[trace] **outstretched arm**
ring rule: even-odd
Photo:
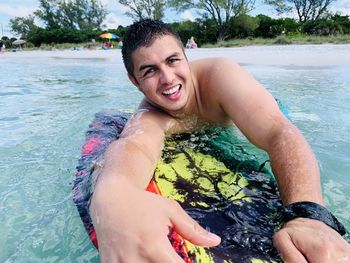
[[[222,95],[218,97],[219,105],[252,143],[267,151],[270,157],[272,169],[277,181],[282,200],[285,205],[301,201],[311,201],[323,205],[320,181],[320,173],[316,159],[310,147],[301,133],[280,111],[276,102],[272,95],[265,90],[260,84],[238,65],[226,60],[218,60],[217,65],[212,68],[210,76],[215,76],[215,86]],[[284,259],[288,262],[329,262],[330,258],[335,262],[339,260],[350,259],[350,247],[337,232],[323,223],[315,220],[303,218],[298,218],[288,222],[274,237],[275,244]],[[325,253],[319,253],[320,249],[324,249]]]
[[[152,110],[148,110],[137,114],[128,122],[121,135],[120,139],[112,143],[105,153],[103,166],[99,172],[99,175],[92,198],[90,208],[91,215],[98,239],[101,262],[182,262],[181,258],[176,254],[167,238],[169,227],[173,227],[176,232],[195,244],[206,246],[216,245],[220,242],[219,238],[210,234],[202,228],[192,219],[184,211],[176,202],[146,191],[145,189],[151,179],[155,167],[161,152],[165,134],[172,124],[170,119],[162,113]]]

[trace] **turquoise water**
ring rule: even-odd
[[[19,55],[0,57],[0,167],[2,171],[0,175],[0,262],[98,262],[97,252],[90,243],[71,198],[70,188],[81,146],[84,140],[84,132],[97,111],[112,109],[124,111],[133,111],[141,97],[135,88],[128,81],[119,54],[108,60],[95,58],[87,59],[67,59],[42,56],[36,57]],[[323,188],[326,202],[330,210],[350,229],[350,130],[350,64],[331,66],[282,66],[243,64],[247,69],[272,92],[274,96],[282,100],[289,111],[290,118],[302,131],[310,143],[316,154],[321,167]],[[206,51],[202,53],[190,53],[191,58],[201,57],[210,54],[229,57],[234,55],[226,51],[220,50]],[[305,52],[312,52],[312,50],[305,47]]]

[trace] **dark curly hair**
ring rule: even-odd
[[[153,43],[155,39],[159,38],[165,35],[169,35],[174,37],[178,41],[179,45],[183,48],[183,44],[179,36],[172,28],[161,21],[157,20],[147,19],[143,19],[139,21],[132,24],[127,31],[124,38],[122,50],[122,55],[124,64],[126,69],[129,74],[133,76],[134,66],[131,58],[132,54],[137,48],[144,47],[149,47]]]

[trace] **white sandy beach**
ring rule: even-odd
[[[350,44],[335,45],[331,44],[325,44],[321,45],[292,45],[260,46],[254,46],[227,48],[202,48],[186,50],[187,55],[190,60],[198,59],[208,57],[224,57],[229,58],[241,64],[249,64],[286,66],[290,65],[301,66],[316,66],[339,65],[350,65]],[[40,51],[23,51],[11,52],[10,51],[0,54],[0,61],[5,58],[10,59],[20,58],[31,59],[46,59],[50,58],[57,59],[95,59],[108,60],[112,61],[121,59],[121,50],[74,50]]]

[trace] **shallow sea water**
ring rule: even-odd
[[[0,56],[0,170],[0,262],[98,262],[98,254],[90,242],[81,222],[77,211],[71,199],[71,185],[85,132],[95,113],[104,110],[118,110],[132,112],[141,98],[141,94],[129,83],[119,54],[115,53],[112,59],[101,59],[97,57],[86,59],[76,58],[72,59],[41,55],[36,58],[32,56]],[[274,96],[280,99],[288,110],[290,118],[303,132],[315,152],[321,168],[323,189],[328,208],[350,229],[350,71],[350,64],[316,66],[314,62],[309,65],[275,65],[268,61],[259,64],[245,63],[241,64],[271,91]],[[200,49],[188,51],[189,59],[211,56],[223,56],[234,59],[237,54],[235,49]],[[332,46],[319,46],[317,50],[320,55],[324,52],[339,54]],[[310,46],[298,47],[299,52],[311,53],[316,51]],[[277,56],[286,52],[282,47],[275,47],[271,52]],[[337,47],[350,53],[350,45],[343,45]],[[261,153],[250,146],[246,146],[258,157]],[[247,145],[243,138],[242,144]]]

